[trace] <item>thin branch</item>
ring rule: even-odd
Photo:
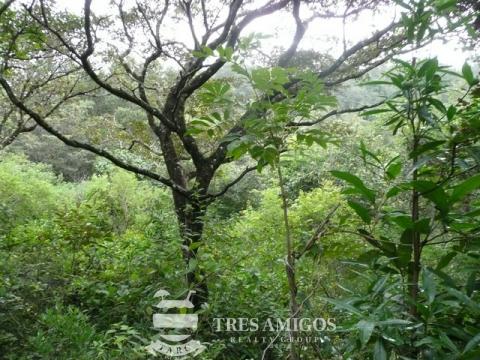
[[[241,173],[232,181],[225,186],[221,191],[214,194],[209,194],[205,195],[205,198],[209,199],[209,202],[211,202],[215,199],[223,195],[231,188],[238,183],[249,173],[257,169],[257,167],[255,166],[250,166],[252,167],[248,167]]]
[[[396,22],[392,22],[390,25],[372,35],[371,37],[357,43],[344,52],[335,62],[326,69],[320,72],[318,75],[319,78],[325,78],[333,73],[348,59],[355,54],[369,45],[377,42],[386,34],[393,29],[400,23]]]
[[[193,18],[191,10],[191,0],[187,0],[189,1],[182,1],[181,4],[183,5],[183,9],[187,17],[188,22],[191,34],[194,41],[195,49],[199,49],[200,48],[200,44],[198,40],[193,22]]]
[[[97,148],[89,144],[74,140],[62,134],[47,123],[42,116],[26,106],[21,100],[17,98],[7,81],[2,77],[0,77],[0,85],[2,86],[10,100],[18,109],[31,117],[35,122],[49,133],[53,135],[67,145],[77,148],[81,148],[104,158],[105,158],[121,168],[147,177],[157,181],[169,187],[183,195],[188,197],[190,194],[187,190],[174,183],[170,180],[159,175],[149,170],[132,165],[126,163],[109,152],[105,150]]]
[[[312,126],[324,121],[329,118],[333,116],[338,115],[349,113],[354,113],[377,107],[385,103],[389,99],[384,99],[379,102],[369,105],[365,105],[360,107],[347,109],[338,110],[334,110],[322,116],[318,119],[312,121],[300,122],[290,122],[286,125],[290,127]]]
[[[133,95],[130,94],[121,89],[113,87],[113,86],[100,79],[98,75],[92,67],[89,61],[89,57],[94,53],[94,45],[91,30],[91,0],[85,0],[84,17],[84,27],[87,43],[87,47],[83,53],[79,57],[85,71],[90,78],[101,87],[114,95],[137,105],[141,107],[164,123],[171,130],[176,131],[177,129],[174,123],[173,123],[160,111],[149,104]]]
[[[37,127],[36,123],[30,126],[26,126],[26,122],[21,122],[17,124],[17,126],[13,132],[0,142],[0,150],[3,149],[12,143],[17,137],[23,133],[25,133],[33,131]]]
[[[308,251],[315,245],[316,241],[324,236],[327,230],[327,228],[330,223],[331,219],[336,212],[340,206],[340,204],[337,204],[327,215],[323,222],[319,225],[314,233],[311,237],[302,251],[295,254],[295,258],[298,260],[299,259]]]
[[[132,150],[135,144],[137,144],[141,146],[146,149],[153,154],[160,157],[163,157],[163,154],[152,149],[150,146],[139,140],[133,140],[128,148],[129,152],[130,151]]]

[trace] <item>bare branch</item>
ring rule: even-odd
[[[193,22],[193,18],[191,10],[191,0],[182,0],[181,4],[182,2],[183,9],[187,17],[188,22],[191,34],[194,41],[195,46],[195,50],[200,48],[200,44],[197,37]]]
[[[319,78],[326,78],[337,70],[346,60],[359,51],[363,49],[369,45],[377,42],[385,35],[390,31],[394,29],[398,24],[397,22],[393,22],[383,29],[377,32],[369,38],[359,42],[350,48],[346,51],[331,65],[326,69],[322,71],[318,74]]]
[[[289,48],[283,53],[278,62],[278,64],[281,68],[287,66],[289,62],[294,55],[300,42],[304,35],[306,31],[306,26],[301,20],[299,15],[300,5],[300,0],[293,0],[293,16],[295,20],[296,24],[296,29],[294,37],[292,42]]]
[[[149,104],[133,95],[130,94],[121,89],[115,87],[100,79],[100,78],[91,65],[88,58],[94,53],[94,46],[91,28],[91,0],[85,0],[84,17],[84,27],[87,43],[87,47],[83,53],[79,57],[85,71],[94,82],[112,94],[137,105],[144,109],[144,110],[157,118],[169,128],[175,131],[177,130],[176,126],[161,112],[156,108],[153,107]]]

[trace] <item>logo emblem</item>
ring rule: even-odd
[[[160,339],[153,342],[147,347],[147,351],[153,355],[161,354],[174,357],[186,356],[187,355],[196,356],[205,350],[205,346],[196,340],[190,339],[191,335],[189,332],[196,330],[198,325],[198,314],[190,314],[187,312],[195,307],[190,300],[191,295],[196,291],[189,291],[187,297],[183,300],[168,300],[164,298],[170,295],[167,290],[160,290],[155,293],[154,297],[160,297],[161,301],[155,306],[163,311],[162,312],[153,314],[153,326],[160,331]],[[170,313],[173,309],[177,313]]]

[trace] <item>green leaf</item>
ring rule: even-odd
[[[442,186],[431,181],[420,180],[410,182],[414,189],[420,192],[420,195],[429,200],[433,202],[436,206],[442,213],[444,215],[448,212],[449,208],[448,196],[445,192]]]
[[[401,172],[402,167],[402,163],[398,162],[395,162],[391,164],[387,167],[386,173],[388,177],[388,178],[392,180],[396,178]]]
[[[429,234],[431,230],[430,225],[430,219],[428,218],[425,218],[421,219],[412,224],[412,229],[422,234]]]
[[[233,53],[233,48],[231,47],[226,47],[225,50],[225,58],[230,61],[232,57]]]
[[[221,58],[227,61],[230,61],[232,57],[233,53],[233,48],[231,47],[222,48],[224,47],[218,47],[217,50],[218,53]]]
[[[238,159],[246,153],[248,152],[250,146],[248,143],[240,141],[234,141],[229,144],[227,148],[228,150],[228,155],[232,157],[234,160]]]
[[[362,158],[365,164],[367,163],[367,157],[370,157],[375,160],[378,164],[382,164],[382,163],[376,154],[368,150],[362,139],[359,146],[359,148],[362,154]]]
[[[411,260],[412,250],[412,244],[413,232],[411,229],[407,229],[402,233],[398,250],[399,264],[400,262],[401,267],[405,267],[409,264]]]
[[[404,68],[404,70],[412,74],[413,74],[415,70],[413,66],[408,62],[405,61],[398,58],[394,58],[396,59],[391,60],[398,65],[399,65]]]
[[[422,285],[428,300],[428,304],[432,304],[435,298],[436,294],[436,284],[434,279],[431,273],[426,269],[424,269],[422,273]]]
[[[480,174],[471,177],[468,179],[457,185],[453,188],[453,190],[452,194],[450,198],[450,203],[452,204],[461,200],[468,194],[473,191],[479,188],[480,188]]]
[[[441,11],[446,10],[455,6],[457,2],[457,0],[438,0],[435,2],[437,10]]]
[[[198,265],[198,261],[195,259],[190,259],[189,264],[188,262],[188,267],[187,272],[190,273],[194,271],[196,270],[194,269],[196,269]]]
[[[365,223],[370,224],[371,220],[371,217],[369,213],[369,210],[359,203],[351,200],[350,201],[349,199],[348,204],[357,214]]]
[[[277,149],[272,145],[267,145],[264,149],[261,158],[262,159],[267,163],[272,166],[276,163],[278,162],[278,158],[279,154]]]
[[[249,77],[249,74],[247,70],[246,70],[240,65],[236,63],[235,63],[231,65],[231,67],[232,71],[239,74],[244,76]]]
[[[386,198],[388,199],[397,195],[400,193],[409,190],[405,187],[403,186],[399,186],[397,185],[389,189],[386,194]]]
[[[356,326],[359,330],[360,339],[362,346],[366,345],[368,342],[372,334],[375,327],[375,323],[371,321],[366,320],[362,320],[358,322]]]
[[[479,80],[475,79],[473,72],[469,64],[467,63],[465,63],[462,68],[462,74],[467,83],[471,86],[474,86],[478,81]]]
[[[449,252],[449,253],[443,256],[439,261],[437,265],[436,270],[440,270],[447,266],[451,261],[457,254],[457,252]]]
[[[480,284],[477,284],[476,277],[477,279],[477,274],[476,272],[472,272],[467,279],[466,285],[465,287],[467,296],[471,296],[476,289],[478,289]]]
[[[449,275],[444,272],[440,270],[434,269],[430,267],[428,267],[429,272],[430,271],[438,277],[443,280],[444,284],[449,287],[453,289],[455,289],[457,286],[455,282]]]
[[[413,9],[409,4],[404,2],[400,0],[394,0],[394,4],[395,3],[399,5],[408,10],[413,11]]]
[[[470,339],[470,340],[466,345],[462,353],[463,354],[467,353],[468,352],[478,345],[480,342],[480,332]]]
[[[363,316],[363,314],[357,309],[344,301],[339,300],[330,298],[321,298],[324,300],[332,304],[341,309],[343,309],[348,311],[351,313],[359,316]]]
[[[387,360],[387,353],[384,346],[382,339],[379,338],[376,342],[374,348],[373,360]]]
[[[459,353],[459,351],[455,344],[452,341],[445,333],[441,332],[439,338],[445,346],[453,352],[457,354]]]
[[[457,112],[457,108],[455,106],[451,105],[450,105],[447,111],[447,118],[448,120],[452,120],[455,115]]]
[[[451,295],[455,297],[462,302],[468,306],[472,309],[473,309],[477,312],[480,312],[480,305],[465,294],[453,288],[447,288],[447,292]]]
[[[336,177],[345,181],[353,186],[356,192],[362,195],[366,198],[373,203],[375,202],[375,193],[370,189],[365,186],[361,179],[354,175],[348,172],[339,171],[331,171],[331,174]]]
[[[194,242],[190,244],[189,247],[190,250],[194,250],[199,248],[202,244],[202,242]]]
[[[447,112],[447,110],[445,106],[440,100],[433,98],[427,98],[428,102],[431,104],[438,110],[443,114],[446,114]]]
[[[206,58],[213,55],[213,50],[206,46],[202,46],[201,50],[196,50],[192,51],[192,55],[195,57],[200,58]]]
[[[392,212],[388,214],[387,219],[390,220],[399,226],[403,229],[412,229],[413,225],[413,223],[410,215],[406,215],[405,213],[399,212]]]
[[[447,141],[441,140],[437,140],[439,141],[432,141],[421,145],[415,150],[411,152],[410,151],[409,158],[419,157],[418,156],[428,151],[432,150],[445,143]]]
[[[418,71],[418,75],[421,77],[425,75],[427,79],[431,79],[438,68],[438,61],[435,57],[435,59],[430,59],[424,62]]]
[[[386,285],[390,277],[389,275],[384,275],[386,276],[382,276],[374,285],[372,289],[372,293],[375,297],[377,295],[385,289],[385,285]]]

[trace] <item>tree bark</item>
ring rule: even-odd
[[[172,190],[173,201],[178,223],[180,235],[182,239],[182,254],[187,269],[186,276],[186,281],[190,290],[196,290],[190,299],[194,305],[196,310],[200,309],[201,305],[208,301],[208,287],[203,273],[196,267],[192,267],[191,262],[197,258],[198,250],[200,246],[191,246],[201,242],[204,226],[204,221],[203,217],[206,211],[207,205],[204,201],[199,200],[201,196],[206,194],[212,177],[210,173],[200,171],[196,165],[196,184],[193,189],[189,190],[188,196],[179,192]],[[153,117],[149,114],[149,122],[152,129],[159,139],[165,163],[169,177],[174,183],[185,189],[188,189],[188,179],[182,166],[173,139],[171,130],[161,123],[156,125]],[[178,106],[178,101],[172,101],[173,109],[165,109],[165,112],[170,114],[172,118],[183,115],[177,111],[183,112],[183,108]],[[198,158],[194,160],[194,164],[202,160]]]
[[[196,261],[199,247],[197,244],[202,242],[202,238],[204,226],[204,221],[203,217],[205,214],[206,206],[200,202],[194,201],[184,201],[184,199],[176,199],[175,204],[182,242],[182,254],[187,268],[186,279],[189,289],[197,291],[192,295],[191,300],[196,310],[200,309],[202,304],[208,302],[208,287],[204,272],[200,270],[197,266],[192,267],[192,261]],[[175,193],[174,198],[180,197]]]

